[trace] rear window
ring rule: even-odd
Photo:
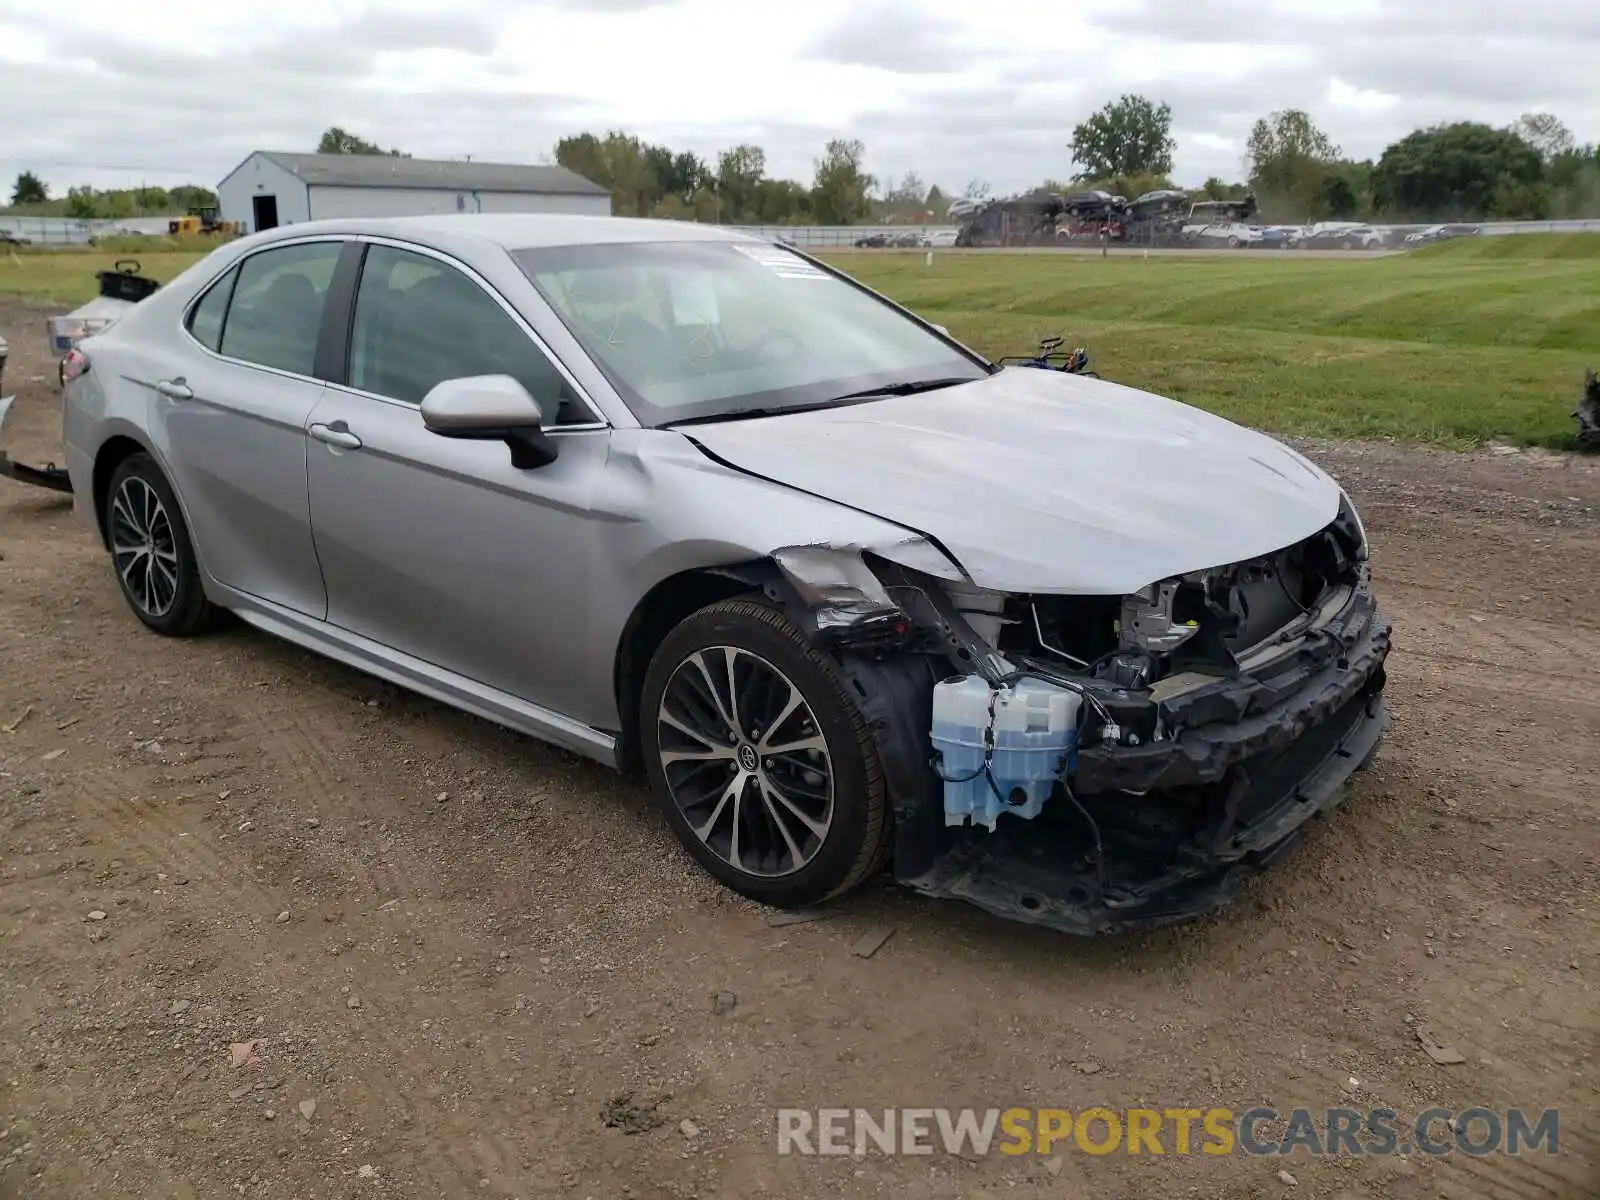
[[[226,312],[239,273],[236,265],[210,287],[191,311],[188,325],[191,335],[204,346],[214,352],[219,351]]]
[[[252,254],[240,264],[236,283],[221,331],[220,353],[228,357],[305,376],[313,375],[316,346],[320,332],[323,305],[343,243],[329,241],[287,245]]]

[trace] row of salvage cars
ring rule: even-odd
[[[887,865],[903,884],[1012,918],[1085,934],[1179,920],[1217,907],[1250,871],[1278,861],[1374,755],[1387,720],[1382,697],[1391,630],[1370,589],[1367,536],[1351,500],[1332,478],[1289,446],[1200,410],[1074,371],[1000,365],[805,252],[711,225],[548,215],[456,215],[305,223],[232,241],[74,343],[62,358],[66,480],[134,615],[157,634],[197,636],[225,614],[388,680],[647,779],[676,837],[726,886],[774,906],[812,905],[849,891]]]
[[[1379,226],[1350,221],[1329,221],[1303,225],[1273,225],[1256,222],[1258,207],[1254,193],[1230,200],[1193,200],[1188,193],[1175,189],[1156,189],[1131,200],[1099,190],[1063,195],[1040,189],[1022,195],[992,200],[957,199],[947,209],[947,219],[961,223],[954,232],[946,231],[950,243],[958,247],[1045,246],[1089,242],[1160,248],[1227,247],[1237,249],[1329,249],[1362,250],[1413,247],[1435,241],[1478,234],[1482,229],[1476,225]],[[936,234],[916,235],[869,234],[857,239],[857,247],[927,245]]]
[[[1222,224],[1184,226],[1183,235],[1189,244],[1214,244],[1222,242],[1233,248],[1254,249],[1264,248],[1365,250],[1410,249],[1436,242],[1481,234],[1481,227],[1474,225],[1378,226],[1348,222],[1324,222],[1305,226]]]

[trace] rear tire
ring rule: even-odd
[[[890,849],[892,824],[884,779],[873,734],[830,659],[815,649],[780,609],[759,600],[735,599],[713,603],[687,618],[666,637],[647,668],[639,711],[639,740],[651,786],[677,838],[710,875],[744,896],[781,907],[812,905],[854,889],[884,864]]]
[[[224,611],[211,604],[205,596],[192,541],[174,492],[152,456],[137,452],[118,465],[109,483],[105,503],[106,538],[118,584],[129,607],[147,627],[162,635],[176,637],[196,636],[216,626]]]

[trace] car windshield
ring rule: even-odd
[[[513,251],[514,259],[612,382],[642,424],[654,426],[678,421],[851,402],[878,387],[915,390],[918,385],[972,381],[988,375],[988,368],[891,306],[781,246],[763,242],[673,241],[562,246]]]

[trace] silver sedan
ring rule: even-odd
[[[273,230],[222,246],[66,355],[65,451],[74,493],[135,616],[158,634],[195,636],[226,615],[472,713],[648,778],[676,835],[726,885],[774,905],[814,904],[847,891],[886,864],[910,887],[1078,933],[1170,920],[1219,904],[1246,869],[1276,861],[1378,746],[1388,628],[1370,592],[1365,531],[1347,496],[1321,469],[1281,443],[1170,399],[1050,370],[995,366],[933,325],[800,251],[713,226],[609,218],[477,215],[318,222]]]

